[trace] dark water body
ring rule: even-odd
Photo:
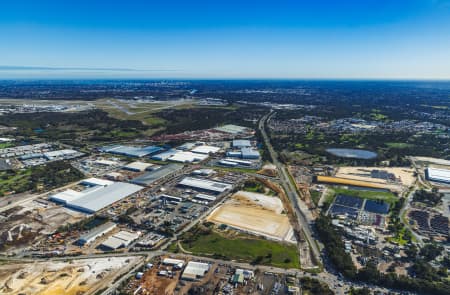
[[[330,148],[325,150],[334,156],[346,158],[363,159],[367,160],[369,159],[373,159],[377,157],[377,153],[367,150],[357,149],[337,148]]]

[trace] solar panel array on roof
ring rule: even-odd
[[[346,195],[338,195],[336,198],[334,203],[338,205],[360,209],[362,207],[363,203],[363,199],[357,197]]]
[[[364,210],[369,212],[381,214],[386,214],[389,212],[389,208],[390,208],[389,204],[382,201],[368,200],[366,200],[366,202],[364,206]]]

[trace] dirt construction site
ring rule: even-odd
[[[381,168],[377,167],[339,167],[336,173],[335,177],[350,179],[358,181],[362,181],[375,184],[382,184],[386,188],[391,190],[400,192],[405,188],[412,186],[415,181],[414,170],[410,168],[400,167],[385,167]],[[375,173],[372,171],[384,171],[388,174],[394,177],[374,177]]]
[[[41,262],[26,264],[9,264],[0,266],[0,294],[7,294],[16,295],[20,294],[35,295],[55,295],[64,294],[68,295],[91,294],[107,286],[113,279],[116,275],[137,259],[132,257],[113,257],[111,258],[98,258],[79,260],[68,262],[59,261]]]
[[[0,251],[10,252],[17,252],[24,248],[37,244],[41,238],[56,231],[59,226],[63,224],[76,222],[85,218],[85,214],[69,210],[65,208],[56,205],[44,199],[31,200],[19,206],[14,207],[6,211],[0,213]]]
[[[225,224],[233,228],[249,233],[266,237],[270,239],[295,243],[295,239],[293,229],[290,223],[287,215],[283,213],[284,209],[281,201],[278,197],[274,197],[256,193],[240,191],[232,196],[226,203],[216,209],[208,216],[207,220],[217,224]]]

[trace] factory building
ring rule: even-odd
[[[172,156],[174,155],[179,151],[171,149],[173,150],[171,150],[165,151],[165,152],[154,155],[150,158],[153,160],[160,161],[166,161]]]
[[[106,250],[115,250],[121,248],[127,247],[134,241],[139,238],[140,234],[138,231],[137,233],[125,231],[121,231],[116,234],[110,237],[101,244],[100,247]]]
[[[163,265],[167,266],[171,266],[178,269],[184,268],[183,267],[185,263],[185,261],[184,260],[169,258],[164,258],[162,262]]]
[[[221,161],[231,162],[229,163],[234,163],[235,165],[250,166],[252,165],[252,162],[243,160],[229,158],[225,158],[225,159]]]
[[[232,161],[224,160],[220,160],[218,163],[218,164],[229,167],[235,167],[239,165],[238,163]]]
[[[193,202],[197,202],[204,203],[209,204],[207,203],[213,202],[218,198],[215,196],[204,194],[198,193],[200,194],[196,194],[193,198]]]
[[[199,279],[203,278],[210,268],[210,264],[206,263],[191,261],[190,260],[187,265],[182,274],[181,279],[184,280],[188,280],[190,281]]]
[[[208,158],[208,154],[202,154],[185,151],[180,151],[182,152],[178,152],[169,158],[168,159],[168,160],[176,162],[185,163],[199,162],[204,160]]]
[[[183,198],[179,197],[177,197],[165,194],[162,194],[158,197],[160,200],[164,200],[170,202],[179,203],[183,201]]]
[[[220,148],[218,147],[206,145],[200,145],[202,146],[198,146],[191,150],[191,152],[200,154],[204,154],[207,155],[216,153],[220,151]]]
[[[137,161],[130,163],[123,167],[122,168],[122,169],[136,172],[140,172],[144,171],[150,167],[154,165],[150,163],[148,163]]]
[[[209,176],[215,174],[216,172],[212,169],[202,168],[204,169],[197,169],[193,171],[192,170],[192,175],[207,176]]]
[[[146,172],[143,174],[131,180],[132,183],[145,186],[149,186],[158,181],[175,173],[179,171],[183,168],[183,166],[178,164],[167,164],[169,165],[165,165],[158,169],[151,171]]]
[[[105,182],[113,183],[105,185],[100,184],[94,185],[80,192],[69,189],[65,191],[52,195],[49,199],[53,201],[64,205],[67,207],[80,211],[91,214],[96,212],[139,191],[143,189],[143,187],[133,184],[121,182],[114,182],[105,180]],[[88,183],[93,184],[90,180]]]
[[[189,142],[188,143],[184,143],[184,144],[179,146],[176,148],[177,150],[186,151],[193,149],[196,145],[195,143]]]
[[[50,161],[64,159],[69,159],[77,157],[84,155],[84,154],[79,152],[75,150],[68,149],[65,149],[61,150],[51,151],[43,153],[43,156]]]
[[[427,179],[431,181],[447,183],[450,183],[450,170],[445,169],[441,169],[428,167],[425,172],[426,176]]]
[[[238,149],[251,147],[252,146],[250,140],[247,140],[237,139],[232,141],[232,147]]]
[[[181,186],[191,188],[199,191],[203,191],[211,193],[218,194],[222,193],[233,188],[234,187],[230,184],[214,181],[208,180],[189,177],[185,177],[179,184]]]
[[[101,225],[97,227],[96,227],[87,233],[83,235],[78,239],[77,243],[80,245],[87,245],[91,243],[97,239],[98,238],[108,233],[114,229],[116,228],[116,224],[112,222],[108,222],[106,223]]]
[[[142,157],[150,155],[158,152],[162,150],[162,148],[161,147],[153,146],[139,147],[129,146],[115,145],[111,145],[113,146],[107,146],[100,148],[100,151],[103,152],[114,154],[122,155],[132,157]]]
[[[245,159],[259,159],[260,156],[258,151],[252,148],[242,148],[241,150],[242,158]]]
[[[111,181],[97,178],[89,178],[81,181],[80,184],[91,187],[92,186],[107,186],[112,184],[115,182]]]

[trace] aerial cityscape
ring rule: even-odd
[[[195,2],[132,1],[125,3],[102,1],[18,1],[0,5],[0,29],[5,41],[0,48],[0,294],[17,295],[216,295],[263,294],[324,295],[339,294],[362,295],[450,294],[450,1],[322,1],[313,4],[306,1]]]

